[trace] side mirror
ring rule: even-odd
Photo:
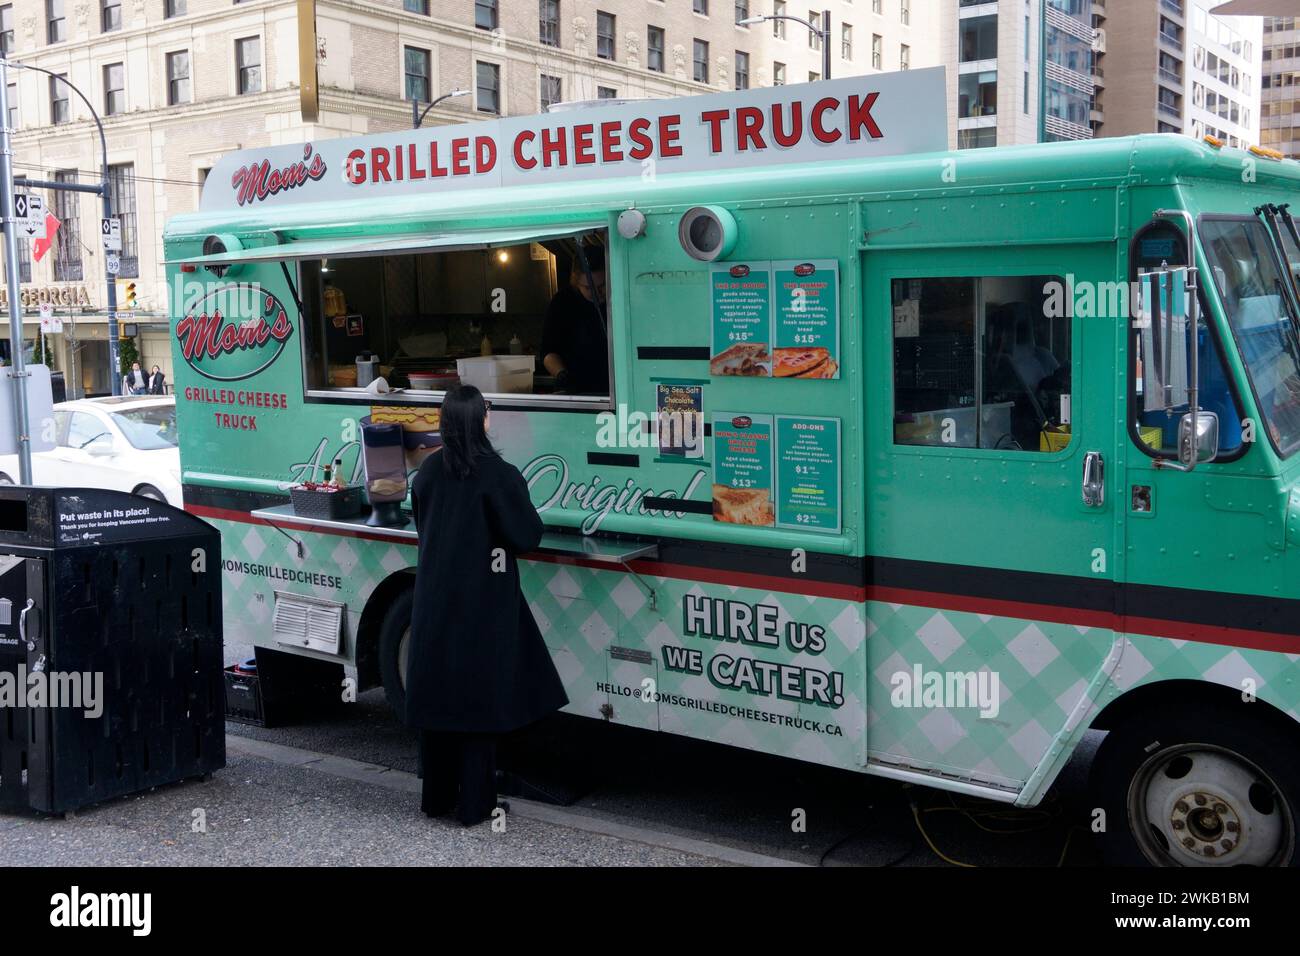
[[[1212,462],[1217,456],[1219,444],[1219,425],[1217,413],[1202,411],[1194,415],[1190,413],[1184,414],[1180,420],[1178,439],[1178,457],[1181,464],[1185,467]]]
[[[94,441],[86,447],[87,453],[94,457],[108,457],[116,454],[116,449],[113,441],[109,438],[99,439]]]

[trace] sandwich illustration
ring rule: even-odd
[[[736,488],[727,485],[714,483],[712,487],[713,513],[714,520],[741,525],[772,525],[774,520],[770,489]]]
[[[770,357],[766,343],[746,342],[732,345],[710,360],[710,374],[717,376],[735,375],[744,376],[766,376],[770,374]]]
[[[790,348],[778,348],[773,351],[774,366],[772,374],[776,377],[792,377],[816,379],[833,378],[838,370],[838,364],[831,358],[829,349],[820,347],[794,347]]]

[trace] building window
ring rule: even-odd
[[[8,107],[8,126],[15,130],[19,128],[18,89],[16,82],[7,84]]]
[[[14,44],[14,17],[12,4],[0,6],[0,56],[8,56],[13,52]]]
[[[902,24],[906,25],[910,25],[910,0],[900,0],[900,19]]]
[[[120,62],[103,66],[103,77],[105,96],[105,114],[110,116],[125,112],[126,106],[124,83],[124,65]]]
[[[126,278],[139,277],[139,253],[136,208],[136,191],[133,163],[109,166],[109,188],[112,213],[121,223],[122,249],[120,255],[120,276]]]
[[[779,62],[773,62],[773,86],[784,86],[786,83],[786,64]]]
[[[808,82],[813,83],[818,82],[821,78],[819,72],[815,71],[809,71],[808,76]]]
[[[70,118],[70,94],[66,83],[67,73],[49,77],[49,83],[51,107],[51,122],[55,125],[68,122]]]
[[[708,0],[693,0],[693,10],[695,13],[707,16],[708,14]]]
[[[876,14],[883,14],[883,0],[872,0],[872,11]],[[968,5],[964,1],[962,5]]]
[[[617,89],[603,86],[597,86],[597,99],[613,99],[617,98]]]
[[[176,105],[191,102],[191,89],[190,56],[188,51],[178,51],[166,54],[166,63],[168,90],[168,105]]]
[[[475,0],[475,24],[476,28],[487,30],[497,30],[499,19],[498,0]]]
[[[695,38],[693,42],[693,58],[694,80],[699,83],[707,83],[709,79],[709,43]]]
[[[556,47],[560,45],[559,0],[539,0],[539,40],[542,44]]]
[[[735,23],[739,24],[750,16],[748,0],[735,0],[734,6],[735,12]]]
[[[1051,290],[1064,288],[1063,278],[1048,275],[991,277],[959,277],[893,279],[891,290],[893,316],[906,315],[907,321],[894,323],[894,443],[1034,453],[1061,450],[1069,441],[1068,432],[1060,427],[1061,396],[1071,394],[1071,320],[1050,307]]]
[[[997,15],[986,16],[961,19],[959,30],[959,54],[960,62],[969,62],[997,58]]]
[[[429,15],[429,5],[428,0],[403,0],[403,7],[405,11],[423,15]]]
[[[187,11],[186,4],[186,0],[165,0],[164,7],[164,18],[171,18],[185,15]]]
[[[987,116],[995,116],[997,112],[997,86],[998,74],[996,70],[976,73],[964,73],[959,75],[958,84],[958,114],[960,118]]]
[[[476,66],[476,86],[477,110],[481,112],[497,114],[501,113],[500,102],[500,68],[497,64],[478,62]]]
[[[421,102],[431,101],[431,51],[406,45],[404,49],[404,95],[406,99]]]
[[[906,70],[910,69],[910,47],[903,43],[900,47],[900,55],[899,66],[900,70]]]
[[[540,100],[541,110],[545,112],[551,106],[562,101],[562,82],[560,77],[540,74]]]
[[[47,20],[47,32],[48,42],[52,44],[60,42],[66,39],[66,22],[64,12],[64,0],[46,0]]]
[[[262,92],[261,45],[260,37],[248,37],[236,40],[236,58],[238,91],[240,95]]]
[[[610,60],[615,59],[616,16],[607,12],[597,11],[597,57]]]
[[[810,10],[807,17],[808,22],[818,29],[808,31],[808,44],[810,49],[821,51],[821,34],[817,31],[821,30],[823,18],[821,13],[816,10]]]
[[[785,0],[774,0],[773,7],[773,18],[772,22],[773,36],[778,39],[785,39],[786,35],[786,20],[777,18],[787,15],[787,5]]]
[[[19,278],[21,283],[30,283],[32,280],[32,265],[30,245],[29,241],[21,239],[17,242],[19,258]]]
[[[851,25],[846,23],[841,25],[841,57],[847,60],[851,60],[853,53],[853,29]]]
[[[958,129],[958,148],[963,149],[993,147],[997,145],[997,132],[996,127],[981,127],[969,129]]]
[[[80,239],[79,214],[80,193],[63,190],[53,190],[54,214],[62,223],[56,236],[54,251],[54,280],[59,281],[79,281],[83,278]],[[76,170],[57,170],[54,175],[57,183],[77,183],[77,174]]]
[[[735,51],[735,71],[734,69],[735,83],[734,88],[737,90],[746,90],[750,87],[749,64],[749,53],[742,51]]]
[[[665,41],[665,36],[663,28],[650,25],[647,29],[647,69],[661,73],[665,71],[664,51]]]
[[[110,32],[120,30],[122,26],[120,0],[102,0],[101,15],[102,32]]]

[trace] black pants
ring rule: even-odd
[[[440,816],[455,813],[459,821],[467,825],[478,823],[490,818],[497,805],[496,778],[496,735],[486,734],[446,733],[425,731],[421,735],[421,758],[423,773],[421,808],[429,816]]]

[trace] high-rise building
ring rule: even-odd
[[[101,152],[89,109],[61,77],[75,85],[104,120],[114,211],[122,221],[121,277],[136,282],[142,363],[171,368],[160,232],[168,216],[196,207],[203,179],[218,157],[234,149],[394,130],[412,125],[412,107],[462,90],[431,109],[426,124],[535,113],[559,101],[672,96],[810,81],[823,73],[823,39],[795,19],[740,25],[749,16],[780,14],[820,23],[823,11],[831,11],[830,54],[835,77],[936,65],[935,0],[482,0],[84,0],[0,0],[0,48],[5,56],[50,72],[11,69],[8,78],[16,173],[33,179],[99,183]],[[97,236],[101,209],[97,195],[50,191],[46,203],[64,223],[50,256],[35,264],[24,241],[21,268],[27,340],[35,339],[40,304],[52,301],[65,329],[51,340],[73,395],[110,389],[105,307],[105,255]]]
[[[943,0],[940,12],[941,55],[949,69],[949,91],[952,113],[950,143],[958,149],[1066,139],[1087,139],[1093,135],[1096,86],[1094,71],[1097,39],[1093,24],[1095,4],[1092,0]]]
[[[1156,0],[1140,3],[1112,3],[1107,7],[1106,83],[1123,93],[1108,100],[1102,135],[1115,136],[1152,132],[1181,133],[1197,137],[1212,135],[1235,147],[1259,142],[1262,32],[1260,18],[1214,16],[1213,11],[1223,0]]]
[[[1278,150],[1293,158],[1300,159],[1300,17],[1272,17],[1263,23],[1263,46],[1260,133],[1260,144]]]

